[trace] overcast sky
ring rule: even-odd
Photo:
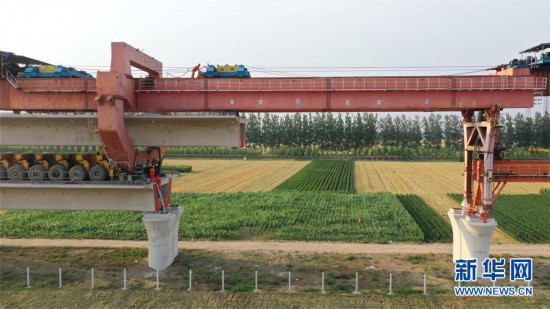
[[[550,0],[484,1],[435,1],[283,0],[202,0],[198,1],[104,0],[86,1],[64,0],[18,0],[2,2],[3,33],[0,42],[0,49],[35,58],[51,63],[87,67],[110,64],[110,41],[124,41],[162,61],[165,67],[190,67],[198,63],[231,64],[239,63],[260,68],[289,68],[298,74],[298,67],[400,67],[423,66],[490,66],[504,63],[519,56],[518,52],[543,42],[550,42]],[[459,73],[463,71],[451,69],[447,71],[422,71],[346,72],[331,70],[300,73],[310,75],[415,75]],[[174,74],[183,73],[182,69],[168,70]]]

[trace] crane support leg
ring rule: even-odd
[[[108,97],[100,97],[98,107],[98,133],[105,150],[112,159],[115,164],[126,170],[134,170],[134,165],[135,153],[134,146],[125,124],[124,115],[123,100],[110,96]]]
[[[485,258],[489,257],[490,242],[497,223],[491,215],[493,210],[494,192],[498,187],[493,187],[493,165],[496,146],[499,135],[500,106],[496,106],[490,109],[480,110],[476,116],[472,110],[463,111],[464,147],[465,151],[464,196],[460,208],[451,209],[448,213],[453,231],[453,260],[464,259],[478,259],[478,272],[481,268],[481,264]],[[484,160],[474,160],[475,154]]]

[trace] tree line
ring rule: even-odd
[[[372,113],[337,114],[331,113],[323,113],[307,114],[301,113],[280,115],[266,113],[244,115],[248,119],[247,144],[253,148],[295,147],[313,147],[325,150],[347,150],[380,146],[394,146],[410,148],[420,147],[461,149],[463,144],[462,117],[457,115],[442,115],[434,112],[422,117],[418,116],[408,117],[402,114],[395,116],[389,114],[382,116]],[[513,116],[505,114],[501,117],[500,144],[501,148],[524,147],[535,147],[550,148],[550,114],[537,112],[534,117],[526,117],[520,113]]]

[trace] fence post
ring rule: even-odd
[[[27,286],[27,288],[31,288],[30,281],[30,269],[28,266],[26,269]]]
[[[321,293],[325,294],[326,293],[325,290],[324,286],[325,284],[325,279],[324,272],[322,272],[322,276],[321,289]]]
[[[122,290],[127,290],[127,272],[126,268],[124,268],[123,273],[123,286]]]
[[[224,270],[222,270],[222,287],[221,292],[225,292],[225,287],[224,280],[225,282]]]
[[[59,267],[59,288],[62,288],[63,284],[62,283],[62,269],[63,268]]]
[[[189,286],[188,291],[191,291],[192,289],[192,271],[190,268],[189,273]]]
[[[427,292],[427,275],[428,274],[424,273],[423,291],[423,295],[428,295]]]
[[[390,273],[389,280],[389,291],[388,295],[392,295],[393,294],[392,289],[392,282],[393,280],[392,273]]]
[[[290,293],[291,291],[291,271],[289,271],[288,274],[288,289]]]
[[[254,292],[258,292],[258,271],[255,271],[255,287]]]
[[[353,294],[359,294],[358,287],[358,272],[356,272],[355,285],[355,292],[354,290]]]
[[[159,281],[159,271],[157,268],[156,273],[156,290],[160,290]]]
[[[91,288],[94,289],[95,283],[95,269],[93,268],[91,268]]]

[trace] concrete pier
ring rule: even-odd
[[[490,243],[493,232],[497,226],[497,221],[493,218],[488,218],[487,222],[483,223],[480,218],[466,216],[461,208],[454,208],[449,210],[448,214],[450,219],[453,231],[453,260],[462,259],[471,259],[476,258],[478,262],[478,273],[481,269],[481,264],[485,259],[489,257]]]
[[[180,207],[169,207],[168,211],[163,213],[146,213],[143,218],[144,223],[147,231],[149,248],[149,266],[154,269],[162,271],[169,267],[173,262],[178,253],[178,238],[179,222],[183,209]]]

